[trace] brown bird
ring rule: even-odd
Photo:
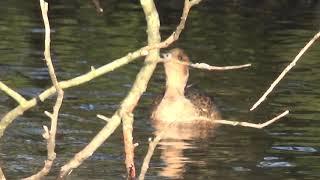
[[[211,120],[220,119],[220,114],[218,110],[212,101],[210,97],[205,96],[197,92],[193,91],[186,90],[186,87],[189,75],[189,67],[188,65],[190,62],[189,58],[182,49],[176,48],[169,51],[169,53],[163,54],[165,74],[166,74],[166,89],[164,95],[161,100],[156,106],[152,114],[151,119],[160,121],[169,122],[174,121],[180,123],[191,123],[195,121],[204,117]]]

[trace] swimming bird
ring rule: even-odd
[[[157,104],[152,113],[151,118],[155,120],[166,122],[170,122],[174,121],[178,123],[191,123],[196,121],[204,117],[205,118],[213,121],[216,119],[220,119],[220,113],[210,97],[202,95],[201,93],[195,91],[191,91],[186,88],[189,75],[189,68],[188,64],[190,63],[189,57],[187,55],[181,48],[176,48],[171,50],[167,53],[163,54],[165,74],[166,76],[166,87],[165,92],[159,104]]]

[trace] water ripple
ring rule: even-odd
[[[298,146],[273,146],[272,149],[278,150],[293,151],[300,152],[304,152],[311,153],[318,152],[318,150],[312,147]]]
[[[294,167],[297,166],[293,164],[288,162],[282,161],[277,162],[261,161],[257,166],[257,167],[266,168],[275,168],[290,167]]]

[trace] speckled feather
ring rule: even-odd
[[[185,93],[185,97],[190,100],[197,110],[199,115],[202,116],[212,119],[221,119],[220,111],[213,101],[212,98],[197,90],[198,89],[190,88],[186,88]],[[152,108],[152,112],[156,110],[156,109],[160,103],[164,95],[164,93],[163,93],[160,95],[156,96],[155,100],[153,102]]]

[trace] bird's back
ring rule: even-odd
[[[200,117],[201,116],[206,117],[212,120],[221,119],[220,111],[214,102],[213,98],[212,98],[197,90],[192,88],[187,88],[186,91],[185,95],[187,99],[189,99],[195,107]]]

